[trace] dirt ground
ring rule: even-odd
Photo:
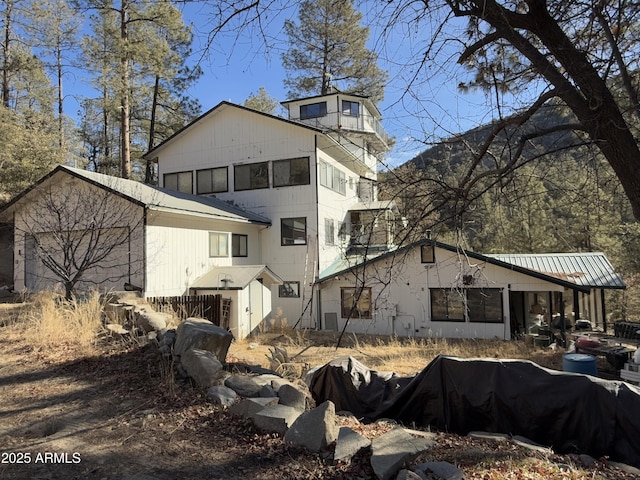
[[[256,432],[250,423],[232,416],[221,408],[207,403],[202,391],[186,380],[178,380],[171,374],[173,366],[159,355],[155,346],[128,341],[106,341],[89,352],[67,344],[50,350],[35,348],[24,341],[18,329],[0,324],[0,479],[125,479],[129,480],[176,479],[364,479],[375,478],[365,453],[347,464],[332,462],[331,453],[313,454],[288,446],[275,435]],[[447,434],[439,434],[438,446],[425,457],[415,461],[446,460],[459,466],[468,478],[509,479],[594,479],[635,478],[607,465],[605,461],[597,461],[590,467],[583,467],[576,456],[559,456],[535,452],[508,442],[488,442]],[[365,426],[344,422],[372,438],[389,428],[383,424]]]

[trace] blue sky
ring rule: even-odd
[[[421,84],[410,93],[406,92],[407,83],[413,72],[407,66],[414,51],[425,38],[407,35],[402,25],[383,40],[379,34],[381,30],[369,17],[371,24],[370,48],[379,53],[379,65],[390,72],[384,100],[379,106],[383,116],[383,124],[390,135],[395,136],[397,144],[387,158],[391,166],[399,165],[412,158],[434,141],[474,127],[491,120],[490,111],[491,98],[484,93],[461,94],[457,89],[458,82],[469,79],[470,74],[455,64],[455,51],[448,53],[449,62],[444,65],[427,65],[420,78]],[[200,101],[205,112],[223,100],[241,104],[249,96],[263,86],[269,95],[281,101],[288,99],[284,85],[285,72],[281,64],[280,55],[287,47],[286,38],[281,32],[285,18],[297,20],[295,8],[289,8],[263,23],[268,37],[266,45],[255,30],[246,32],[238,37],[234,32],[223,35],[211,47],[206,57],[200,59],[206,40],[206,34],[210,27],[210,18],[204,6],[192,6],[184,11],[185,22],[191,23],[196,36],[194,44],[195,58],[199,59],[204,75],[189,93]]]

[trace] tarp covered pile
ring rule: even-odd
[[[413,378],[370,370],[352,357],[342,357],[316,370],[308,380],[311,392],[318,404],[327,400],[334,402],[337,411],[346,410],[369,422],[383,417],[394,419],[406,425],[431,426],[443,431],[464,434],[474,430],[524,436],[559,453],[586,453],[598,458],[607,454],[611,459],[640,467],[640,389],[619,381],[604,380],[590,376],[547,369],[529,361],[516,360],[470,359],[439,356]]]

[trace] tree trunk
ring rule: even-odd
[[[130,138],[130,98],[129,77],[128,40],[127,17],[127,2],[123,0],[121,14],[121,38],[123,42],[123,51],[121,55],[121,157],[121,174],[122,178],[129,179],[131,175]]]

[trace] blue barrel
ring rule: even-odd
[[[596,357],[592,355],[575,353],[563,355],[563,371],[568,372],[579,373],[597,376],[597,370]]]

